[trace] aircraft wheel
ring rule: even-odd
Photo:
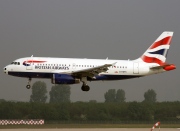
[[[29,89],[32,87],[29,85],[27,85],[26,88]]]
[[[91,88],[87,85],[85,85],[81,87],[82,91],[89,91],[90,89]]]
[[[81,89],[83,91],[85,91],[84,86],[82,86]]]
[[[89,92],[90,88],[87,84],[86,89],[87,92],[88,90]]]

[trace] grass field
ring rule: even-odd
[[[0,129],[10,129],[25,128],[38,129],[53,128],[51,129],[56,128],[150,128],[154,125],[150,124],[46,124],[42,125],[0,125]],[[178,124],[163,124],[162,123],[161,128],[180,128],[180,125]]]

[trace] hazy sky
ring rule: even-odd
[[[82,58],[93,58],[104,59],[107,57],[110,59],[120,59],[124,60],[131,59],[135,59],[142,55],[142,54],[163,31],[174,31],[171,47],[168,54],[167,60],[169,63],[173,63],[177,66],[176,70],[160,74],[128,80],[118,81],[96,82],[88,82],[91,88],[89,92],[85,92],[81,91],[81,84],[71,85],[71,101],[83,101],[96,100],[101,102],[104,101],[104,93],[110,89],[125,89],[127,101],[142,101],[144,98],[144,92],[149,89],[153,89],[157,92],[157,101],[175,101],[180,100],[180,89],[179,85],[180,81],[180,74],[179,70],[180,62],[179,58],[180,54],[180,0],[0,0],[0,69],[2,70],[0,74],[0,99],[24,101],[29,101],[31,90],[26,90],[27,78],[12,77],[3,73],[3,68],[14,60],[18,58],[31,56],[32,55],[40,57],[59,57]],[[52,85],[49,80],[44,80],[48,86],[48,90],[50,90]],[[33,82],[40,79],[33,79]]]

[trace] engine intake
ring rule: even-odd
[[[53,74],[53,77],[51,82],[54,84],[73,84],[80,83],[80,79],[75,78],[70,75],[66,74]]]

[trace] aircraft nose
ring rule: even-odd
[[[4,67],[4,73],[7,74],[8,74],[7,67]]]

